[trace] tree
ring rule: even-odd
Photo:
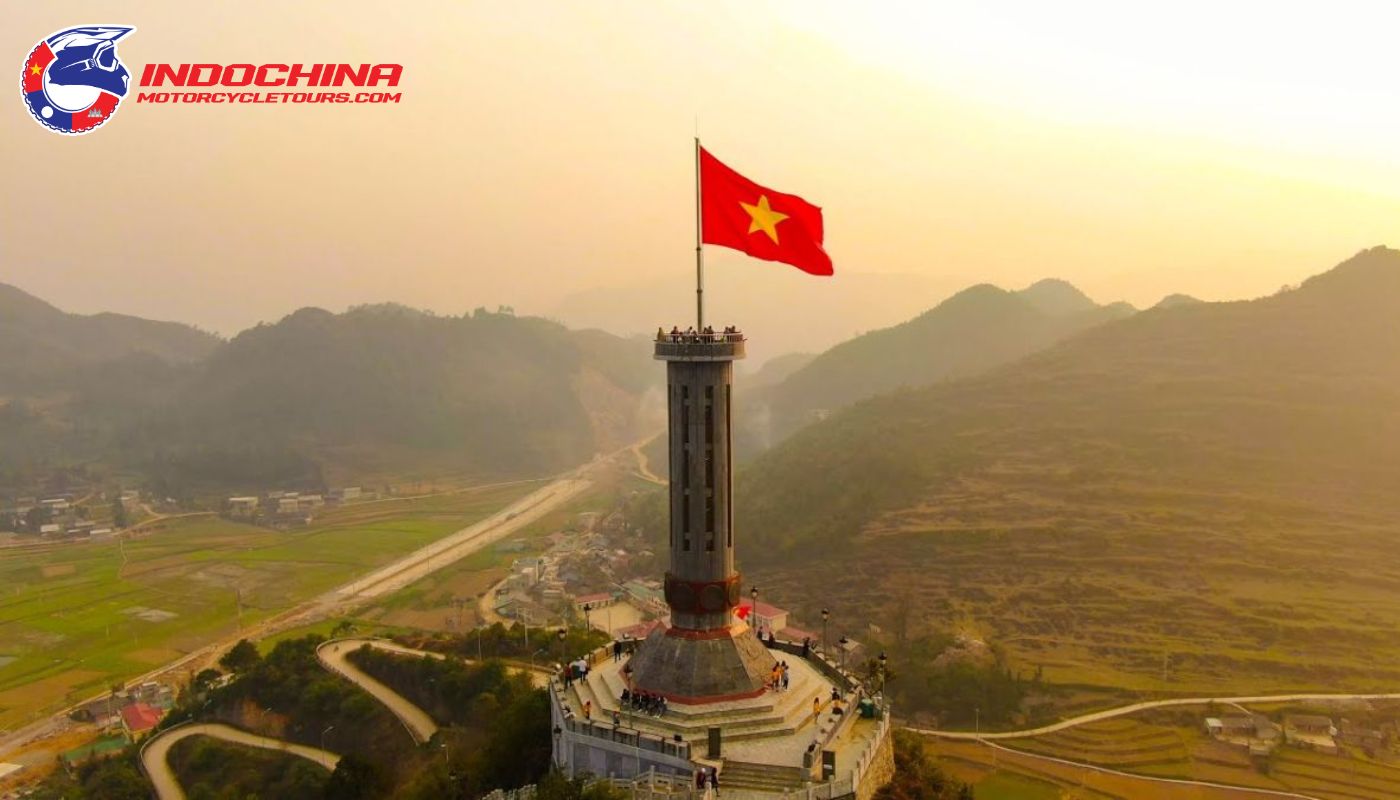
[[[880,789],[875,796],[876,800],[960,800],[973,797],[970,788],[949,778],[934,764],[921,739],[916,735],[903,731],[894,731],[894,746],[895,774],[891,783]]]
[[[349,752],[342,757],[324,787],[324,800],[367,800],[377,795],[384,780],[380,771],[374,764],[355,754]]]
[[[113,499],[111,513],[114,527],[120,529],[125,528],[129,526],[129,518],[124,504],[119,493]]]
[[[206,690],[213,685],[221,677],[221,673],[213,669],[203,669],[192,678],[192,686],[197,691],[202,691]]]
[[[134,759],[128,760],[124,758],[116,757],[102,760],[83,770],[81,776],[82,796],[107,800],[148,800],[150,793],[149,785],[134,765]]]
[[[233,673],[240,674],[249,670],[261,661],[261,657],[256,647],[246,639],[242,639],[237,643],[219,660],[220,666]]]

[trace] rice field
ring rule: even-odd
[[[0,564],[0,730],[10,729],[108,688],[112,682],[137,676],[277,613],[486,516],[535,488],[537,484],[517,484],[428,497],[351,505],[327,512],[308,528],[284,532],[255,527],[210,516],[170,519],[127,539],[3,552]]]

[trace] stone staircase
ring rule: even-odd
[[[770,793],[781,793],[801,788],[803,784],[803,770],[798,767],[770,765],[730,760],[726,760],[720,773],[720,796],[731,790],[743,790]]]

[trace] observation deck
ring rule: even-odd
[[[721,362],[743,359],[746,355],[744,334],[736,329],[724,331],[702,332],[696,331],[663,333],[656,337],[654,359],[664,361],[709,362]]]

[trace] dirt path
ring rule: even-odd
[[[651,438],[632,445],[629,449],[634,456],[637,462],[637,474],[648,481],[660,485],[666,485],[666,481],[651,471],[648,460],[641,448],[650,443]]]
[[[242,745],[284,752],[314,761],[328,770],[334,770],[341,757],[337,754],[316,748],[252,734],[226,725],[215,723],[195,723],[171,728],[148,740],[141,748],[140,755],[143,769],[153,784],[158,800],[185,800],[186,796],[168,762],[169,751],[177,742],[192,736],[207,736]]]

